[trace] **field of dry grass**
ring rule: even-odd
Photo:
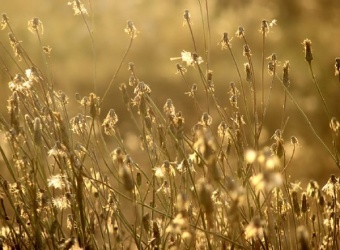
[[[183,249],[339,249],[339,210],[337,198],[339,194],[340,140],[339,105],[337,99],[339,91],[340,47],[336,41],[340,36],[337,17],[339,3],[331,1],[324,6],[315,1],[296,3],[292,1],[228,1],[184,1],[84,2],[78,1],[57,3],[35,0],[28,4],[15,1],[3,3],[0,38],[1,82],[6,88],[2,91],[0,161],[3,170],[0,177],[1,199],[1,244],[7,249]]]

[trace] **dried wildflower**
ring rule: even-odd
[[[213,76],[213,72],[212,70],[208,70],[207,75],[207,85],[210,91],[211,90],[213,93],[214,89]]]
[[[310,181],[307,186],[307,196],[309,197],[316,198],[316,197],[318,194],[319,186],[317,182],[313,180],[310,180]]]
[[[245,31],[243,27],[239,26],[235,34],[236,36],[236,37],[240,38],[244,36],[244,33]]]
[[[61,210],[68,208],[71,206],[70,201],[66,196],[62,196],[60,197],[52,198],[52,205],[58,209]]]
[[[171,117],[175,116],[175,105],[174,107],[173,103],[171,99],[167,99],[167,100],[164,106],[163,105],[163,109],[165,113],[168,117]]]
[[[127,25],[125,29],[123,30],[132,38],[136,38],[138,33],[139,33],[139,32],[136,28],[134,24],[131,20],[128,20],[127,23]]]
[[[299,146],[299,142],[297,138],[298,137],[292,136],[291,135],[291,140],[290,140],[292,145],[297,146]]]
[[[304,45],[305,56],[305,60],[310,63],[313,59],[311,44],[312,44],[311,40],[307,39],[305,39],[302,44]]]
[[[104,129],[104,133],[107,135],[114,135],[115,133],[115,126],[118,121],[118,117],[115,112],[114,109],[110,109],[105,119],[104,120],[102,125]]]
[[[338,118],[332,117],[329,125],[332,131],[334,132],[338,132],[340,128],[340,124],[338,120],[336,119]]]
[[[157,193],[161,192],[162,193],[167,197],[169,197],[171,192],[171,190],[170,185],[168,180],[164,180],[161,186],[156,191]]]
[[[218,44],[219,45],[221,45],[221,49],[223,50],[229,48],[231,48],[231,44],[232,38],[229,38],[229,34],[225,32],[225,34],[224,32],[221,40]]]
[[[135,69],[135,65],[134,62],[129,62],[128,65],[128,71],[129,71],[133,74]]]
[[[55,157],[59,156],[62,157],[66,157],[68,155],[67,150],[67,148],[62,144],[58,141],[57,140],[53,148],[48,151],[48,155],[51,156],[55,156]]]
[[[206,112],[205,111],[201,117],[201,119],[200,124],[201,124],[205,127],[209,127],[212,123],[212,117]]]
[[[13,79],[13,80],[8,83],[9,89],[12,91],[22,90],[22,86],[25,81],[24,77],[20,74],[16,74]]]
[[[92,118],[94,118],[99,115],[100,111],[100,101],[99,103],[100,98],[93,93],[90,93],[89,98],[89,100],[90,112],[89,112]]]
[[[176,74],[179,74],[184,75],[187,71],[187,69],[180,64],[178,64],[180,63],[176,64],[176,68],[177,68]]]
[[[282,135],[282,131],[279,129],[277,129],[274,134],[271,138],[272,140],[273,138],[276,142],[271,146],[272,151],[280,158],[285,155],[285,150],[283,144],[284,146],[284,141]]]
[[[230,98],[229,96],[229,100],[231,104],[234,108],[238,109],[238,101],[239,91],[236,86],[234,82],[231,82],[230,84],[230,88],[229,93],[228,91]]]
[[[65,187],[65,184],[67,177],[66,175],[56,174],[58,175],[54,175],[47,179],[47,183],[49,187],[52,187],[56,189],[61,189]]]
[[[9,19],[6,13],[3,13],[2,15],[2,19],[0,24],[1,30],[4,30],[7,26],[8,22],[9,24]]]
[[[277,24],[277,20],[273,19],[269,24],[268,21],[264,20],[263,19],[261,23],[261,27],[260,31],[264,34],[267,35],[269,32],[269,27],[272,27]]]
[[[340,57],[336,57],[338,58],[335,58],[335,76],[338,75],[339,77],[339,83],[340,81]]]
[[[147,84],[142,81],[138,81],[138,82],[134,90],[134,94],[138,95],[143,94],[147,94],[151,93],[151,89]]]
[[[199,64],[203,63],[203,61],[202,57],[198,56],[197,53],[193,52],[194,53],[188,52],[183,50],[181,53],[181,57],[174,57],[169,59],[172,61],[181,59],[182,61],[186,63],[186,66],[194,66],[195,64]]]
[[[232,138],[230,134],[229,127],[226,123],[227,122],[222,121],[219,125],[217,129],[218,136],[223,139],[228,139],[228,140],[230,139],[231,141]]]
[[[250,83],[252,83],[253,79],[253,74],[252,76],[251,68],[249,63],[245,63],[244,65],[244,69],[246,73],[246,81]]]
[[[283,66],[283,74],[282,81],[283,83],[287,88],[290,84],[290,80],[289,76],[290,66],[289,61],[285,61],[284,65]]]
[[[71,5],[74,12],[74,15],[84,15],[82,14],[88,15],[88,13],[84,5],[85,4],[82,4],[80,0],[75,0],[71,2],[68,2],[68,5]]]
[[[243,55],[249,58],[251,55],[251,50],[248,44],[245,44],[243,47]]]
[[[28,22],[28,30],[35,34],[38,33],[40,33],[41,36],[44,32],[44,28],[43,25],[41,21],[38,17],[36,17],[34,18],[29,21]]]
[[[13,33],[9,33],[9,38],[10,44],[13,50],[16,57],[18,57],[18,60],[21,61],[24,53],[23,52],[20,42],[21,44],[21,41],[18,41],[14,35]]]
[[[269,60],[268,65],[268,71],[270,75],[272,75],[276,73],[276,67],[278,64],[277,58],[275,53],[274,53],[270,56],[266,58]]]
[[[43,46],[42,49],[45,54],[50,55],[52,50],[53,49],[49,46]]]
[[[245,230],[245,238],[248,239],[262,239],[264,235],[263,222],[264,221],[261,221],[260,217],[256,216],[251,221],[246,227]]]
[[[188,25],[192,25],[191,18],[191,16],[189,10],[185,10],[184,13],[183,17],[184,17],[183,25],[188,24]]]
[[[332,174],[329,179],[327,183],[326,183],[322,189],[322,191],[329,195],[329,196],[334,197],[336,194],[340,189],[339,178],[335,177],[336,176]]]
[[[161,167],[159,166],[157,167],[156,167],[153,169],[154,173],[155,176],[159,179],[163,179],[164,177],[165,176],[163,171]]]
[[[198,87],[197,89],[197,85],[198,84],[194,83],[191,88],[190,92],[186,92],[185,94],[186,94],[190,97],[194,98],[195,96],[195,92],[196,94]]]
[[[80,113],[78,115],[70,119],[70,123],[72,132],[78,134],[78,135],[82,134],[86,131],[87,125],[86,116]]]
[[[244,125],[246,124],[243,118],[243,115],[239,115],[241,114],[237,111],[236,113],[235,111],[235,118],[231,118],[231,119],[237,127],[238,128],[239,128]]]
[[[306,193],[304,193],[302,194],[301,205],[301,212],[304,214],[307,212],[309,207],[308,208],[307,197]]]

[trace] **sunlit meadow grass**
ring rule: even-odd
[[[296,45],[304,48],[306,64],[300,67],[309,70],[332,133],[333,143],[327,146],[291,92],[290,65],[288,60],[280,63],[275,53],[265,54],[271,29],[275,29],[276,21],[258,21],[262,42],[261,65],[255,65],[244,27],[235,28],[236,33],[224,33],[218,44],[211,42],[208,4],[199,2],[202,12],[194,15],[201,15],[204,35],[203,41],[196,40],[189,9],[184,11],[183,24],[192,38],[192,51],[180,51],[171,59],[179,77],[188,86],[186,97],[192,100],[192,109],[201,114],[201,118],[190,125],[192,118],[186,119],[169,97],[162,106],[157,106],[153,98],[156,94],[139,76],[134,64],[124,61],[139,32],[132,21],[128,21],[125,30],[130,40],[123,57],[104,93],[99,96],[94,79],[93,93],[83,96],[74,94],[80,110],[76,116],[70,118],[68,94],[56,89],[49,66],[53,50],[42,41],[43,23],[37,18],[28,21],[28,29],[37,37],[46,65],[43,69],[37,67],[32,56],[20,42],[20,34],[16,34],[7,15],[2,15],[1,27],[9,33],[9,46],[0,44],[12,57],[12,63],[17,66],[18,73],[13,75],[3,66],[10,79],[8,86],[12,92],[8,100],[8,114],[1,116],[2,131],[6,136],[6,141],[0,143],[0,152],[2,160],[0,208],[1,220],[0,241],[2,249],[339,249],[339,177],[332,175],[323,187],[312,179],[304,190],[298,182],[292,182],[286,170],[294,166],[294,154],[299,148],[298,137],[284,133],[289,115],[286,111],[288,99],[301,113],[301,121],[334,160],[334,172],[338,173],[340,165],[340,123],[331,114],[313,71],[312,43],[308,38]],[[109,100],[109,92],[119,73],[126,75],[126,83],[121,84],[122,104],[128,115],[124,118],[135,124],[140,140],[140,159],[132,158],[120,134],[120,119],[113,108],[106,114],[101,114],[101,105]],[[211,66],[210,46],[220,46],[227,59],[233,62],[239,77],[231,82],[226,102],[215,97],[214,73]],[[282,102],[280,127],[274,133],[270,144],[263,146],[261,134],[266,121],[274,84],[281,86]],[[76,16],[83,19],[94,48],[95,44],[87,19],[88,11],[79,0],[70,3]],[[187,71],[194,71],[200,81],[192,84],[186,77]],[[244,53],[244,62],[240,64],[234,59],[236,53]],[[243,51],[233,51],[232,43],[243,43]],[[95,80],[96,68],[96,54],[93,48],[93,74]],[[336,57],[335,72],[339,76],[340,60]],[[114,141],[118,147],[112,149],[109,141]],[[198,44],[202,44],[204,51],[198,51]],[[128,73],[120,71],[128,66]]]

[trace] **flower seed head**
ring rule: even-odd
[[[312,44],[311,40],[307,39],[305,39],[302,44],[304,45],[305,56],[305,60],[310,63],[313,59],[311,44]]]

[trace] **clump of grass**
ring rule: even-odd
[[[286,169],[294,164],[294,155],[299,143],[295,136],[290,137],[293,150],[288,154],[285,131],[287,121],[286,104],[289,97],[300,112],[313,133],[326,149],[339,168],[339,123],[327,106],[312,70],[311,40],[304,40],[307,61],[314,82],[324,105],[333,138],[332,151],[324,142],[290,91],[290,64],[287,60],[280,69],[275,52],[268,57],[269,81],[265,75],[266,46],[272,22],[261,20],[262,45],[262,61],[259,78],[244,28],[238,27],[236,35],[243,44],[244,63],[242,68],[235,59],[231,38],[226,32],[219,43],[234,63],[238,76],[230,85],[228,102],[221,102],[215,95],[217,88],[213,82],[212,58],[209,51],[211,44],[208,2],[204,7],[199,0],[204,30],[204,45],[208,52],[200,56],[188,9],[184,13],[184,22],[187,26],[193,43],[193,52],[183,50],[176,65],[179,75],[189,88],[187,94],[201,118],[190,125],[171,99],[167,99],[162,107],[156,105],[151,94],[153,89],[140,79],[133,63],[129,63],[128,83],[120,86],[124,107],[139,133],[143,158],[133,160],[121,136],[119,124],[120,119],[112,107],[102,120],[101,106],[121,67],[138,32],[130,20],[125,30],[131,38],[128,48],[101,99],[97,92],[85,96],[75,95],[80,107],[78,115],[70,118],[68,97],[64,92],[55,90],[49,67],[44,70],[38,68],[12,29],[7,14],[2,14],[2,28],[9,28],[10,44],[14,52],[13,62],[17,65],[19,73],[12,75],[8,72],[11,94],[8,100],[8,118],[1,116],[2,130],[7,140],[0,145],[0,152],[7,172],[0,175],[1,247],[9,249],[122,249],[127,247],[143,249],[337,249],[339,245],[339,177],[333,174],[323,188],[313,179],[304,190],[298,182],[291,182]],[[273,84],[280,84],[283,90],[282,121],[268,145],[260,139],[270,104]],[[37,17],[29,21],[29,30],[36,34],[47,66],[51,50],[43,44],[41,37],[43,29],[42,23]],[[86,27],[90,30],[85,16],[88,12],[79,0],[72,3],[75,14],[82,16]],[[191,85],[186,78],[186,70],[195,70],[200,82]],[[107,143],[106,137],[114,141],[116,148]],[[339,73],[338,57],[334,68]],[[203,95],[205,100],[200,103],[198,95]]]

